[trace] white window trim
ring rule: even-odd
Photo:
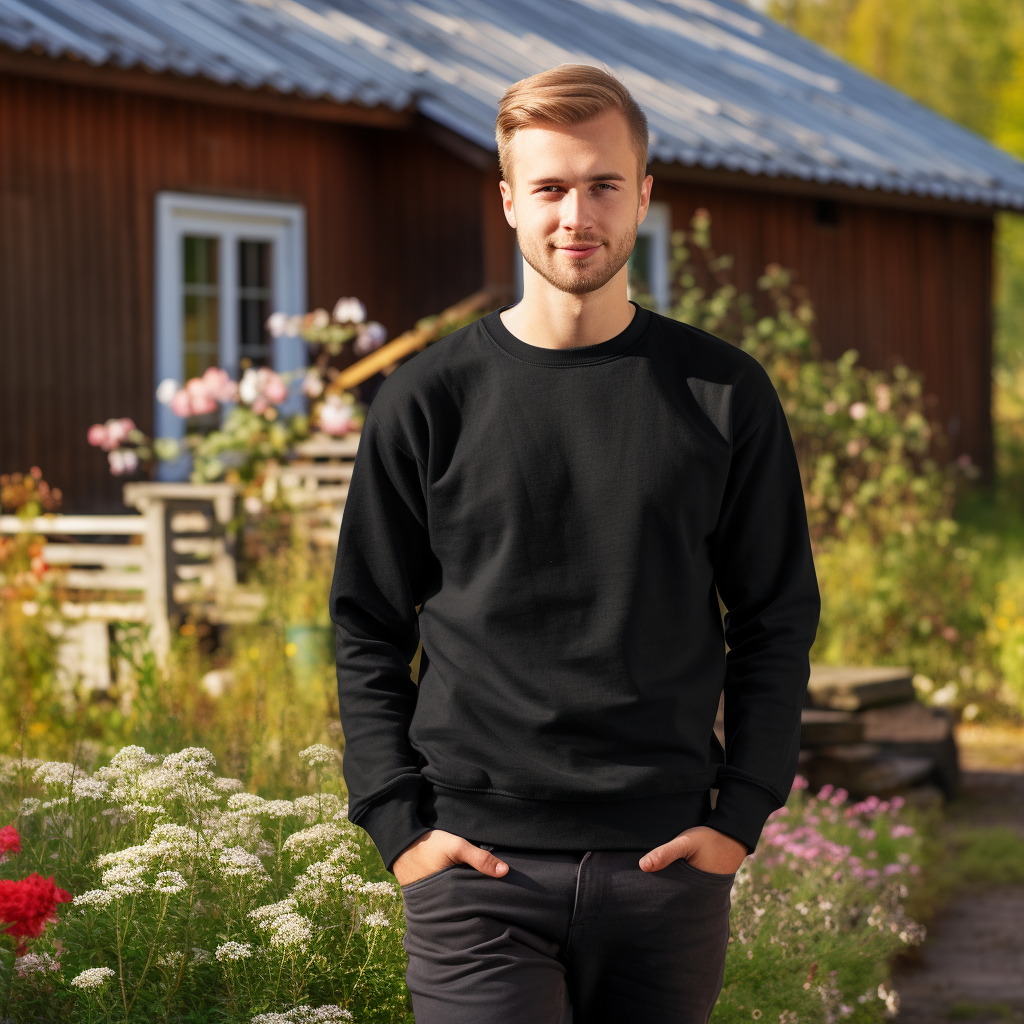
[[[647,215],[637,230],[637,236],[648,236],[651,240],[651,283],[652,295],[660,311],[667,310],[671,304],[670,256],[671,224],[671,207],[668,202],[654,201],[649,204]],[[523,293],[523,258],[516,240],[514,244],[514,302],[521,301]]]
[[[237,240],[246,239],[274,241],[273,310],[293,315],[307,310],[305,211],[302,205],[233,199],[187,193],[159,192],[155,204],[155,373],[154,388],[167,377],[185,383],[182,321],[183,235],[214,235],[220,238],[218,279],[223,283],[237,280]],[[219,302],[220,366],[238,367],[238,308],[234,301]],[[273,367],[278,373],[300,370],[306,366],[306,348],[300,337],[274,338]],[[184,421],[160,403],[155,403],[155,436],[179,439],[184,435]],[[158,472],[160,479],[180,479],[188,475],[187,459],[160,465]],[[295,380],[290,397],[281,408],[286,415],[301,410],[303,406],[300,382]]]
[[[650,238],[650,282],[651,293],[660,311],[667,310],[671,303],[670,258],[671,218],[671,205],[667,202],[655,201],[649,203],[647,215],[637,230],[638,237],[645,236]]]

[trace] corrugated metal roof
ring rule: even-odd
[[[0,41],[20,51],[36,45],[54,57],[70,54],[89,62],[205,76],[217,82],[400,109],[415,105],[422,113],[483,147],[494,149],[493,126],[499,96],[511,82],[563,61],[603,63],[624,81],[649,115],[652,159],[715,168],[1024,209],[1024,163],[853,68],[757,12],[731,0],[0,0]]]

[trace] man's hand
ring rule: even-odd
[[[508,870],[508,866],[490,853],[451,833],[435,829],[419,837],[402,852],[394,862],[392,869],[400,885],[404,886],[456,863],[465,863],[492,877],[502,877]]]
[[[681,857],[699,869],[712,873],[731,874],[737,870],[747,855],[747,848],[745,844],[708,826],[695,826],[685,831],[669,842],[650,851],[638,862],[643,871],[658,871]]]

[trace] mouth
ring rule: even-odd
[[[583,260],[596,253],[599,249],[601,245],[590,245],[586,243],[575,243],[562,247],[555,247],[569,258],[573,260]]]

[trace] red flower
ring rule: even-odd
[[[21,848],[20,837],[14,826],[8,825],[0,829],[0,858],[9,853],[17,853],[21,852]]]
[[[36,937],[42,934],[48,921],[56,920],[56,903],[69,902],[72,898],[70,893],[56,886],[52,875],[45,879],[37,872],[21,880],[0,880],[0,921],[8,925],[3,931],[19,938]],[[17,949],[24,951],[27,945],[23,940]]]

